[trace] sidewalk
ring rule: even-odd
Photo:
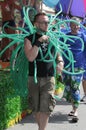
[[[67,115],[71,109],[71,105],[64,101],[57,101],[57,104],[54,110],[54,111],[51,116],[49,122],[47,129],[48,130],[86,130],[86,105],[85,103],[81,103],[79,107],[79,112],[78,110],[79,115],[79,119],[78,123],[72,123],[71,124],[70,119]],[[35,121],[32,116],[33,115],[29,115],[27,116],[20,122],[12,127],[11,127],[8,129],[5,130],[38,130],[37,125],[35,122]]]

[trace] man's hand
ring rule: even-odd
[[[47,42],[48,44],[49,40],[49,36],[45,35],[41,36],[38,40],[38,41],[43,42]]]

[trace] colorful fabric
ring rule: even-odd
[[[86,13],[86,0],[60,0],[60,1],[58,4],[57,2],[56,9],[58,12],[60,9],[60,3],[62,7],[62,12],[65,14],[71,14],[73,16],[77,16],[83,18],[85,17]],[[76,7],[76,5],[77,5],[77,6]]]
[[[74,75],[68,75],[64,74],[63,77],[64,82],[65,84],[65,88],[64,92],[63,97],[64,98],[69,102],[71,102],[72,101],[75,107],[78,107],[80,102],[80,85],[83,75],[84,74]]]
[[[50,0],[43,0],[43,3],[48,6],[52,8],[54,8],[59,1],[60,0],[52,0],[54,1]]]
[[[67,40],[66,44],[70,45],[69,48],[71,51],[73,55],[75,63],[74,62],[74,67],[77,67],[84,68],[84,62],[81,61],[84,60],[83,52],[83,48],[82,50],[83,46],[82,41],[79,39],[83,39],[84,43],[85,43],[83,34],[79,32],[77,35],[70,34],[72,33],[70,32],[66,34],[70,37],[71,36],[75,36],[77,37],[72,37],[70,38],[74,41]],[[69,61],[67,60],[69,59],[64,58],[65,63],[65,67],[67,65]],[[64,52],[66,53],[68,52]],[[79,37],[79,38],[78,39],[78,37]],[[67,54],[67,55],[68,55],[69,54]]]

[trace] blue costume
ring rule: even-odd
[[[84,29],[83,32],[85,44],[84,45],[84,69],[85,71],[83,75],[83,79],[86,80],[86,29]]]
[[[78,32],[76,35],[72,34],[71,33],[72,32],[67,33],[67,35],[68,35],[70,39],[66,41],[66,44],[70,45],[69,46],[69,51],[70,49],[72,53],[74,58],[74,71],[76,72],[80,72],[78,71],[84,70],[84,51],[86,54],[86,50],[83,51],[82,46],[83,46],[81,39],[84,40],[82,41],[85,41],[83,33]],[[78,107],[79,106],[80,98],[80,86],[79,88],[83,75],[83,73],[75,75],[74,74],[68,75],[70,74],[66,75],[68,74],[63,74],[63,77],[65,85],[66,86],[64,92],[63,97],[66,98],[67,101],[70,102],[72,101],[70,100],[72,100],[75,107]],[[67,58],[64,57],[65,68],[67,66],[69,62]],[[71,65],[66,69],[70,71],[71,71],[72,67]],[[85,42],[84,42],[85,46],[86,46]],[[65,53],[67,54],[66,50]],[[74,41],[71,41],[72,40]]]
[[[69,32],[69,33],[66,34],[70,37],[71,36],[77,36],[72,38],[70,38],[74,41],[67,40],[66,44],[70,45],[69,48],[71,51],[73,55],[75,63],[74,62],[74,67],[78,68],[77,67],[83,68],[84,67],[84,63],[82,61],[83,58],[84,60],[82,47],[83,45],[81,41],[79,38],[81,38],[81,39],[85,40],[84,39],[84,35],[81,33],[80,32],[76,35],[74,35]],[[67,65],[68,61],[65,57],[64,61],[65,59],[65,65]],[[78,37],[80,37],[78,38],[77,37]]]

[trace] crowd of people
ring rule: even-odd
[[[49,41],[50,37],[46,35],[48,30],[49,18],[47,14],[41,11],[38,5],[35,1],[32,1],[31,5],[30,4],[28,0],[28,5],[32,6],[36,8],[38,13],[35,16],[33,22],[34,27],[35,26],[36,30],[35,34],[31,34],[30,36],[25,37],[24,44],[24,48],[25,54],[28,60],[29,64],[28,68],[29,70],[28,86],[29,94],[28,102],[30,109],[32,109],[33,114],[37,122],[38,126],[38,130],[46,130],[46,126],[47,126],[50,114],[52,113],[56,104],[56,101],[54,96],[55,86],[55,75],[53,64],[49,55],[46,58],[51,61],[47,62],[43,61],[45,60],[41,60],[41,51],[44,57],[47,54],[49,46]],[[72,117],[72,122],[78,122],[79,117],[78,116],[78,108],[80,104],[80,101],[84,101],[86,97],[86,32],[85,28],[81,31],[80,24],[80,19],[76,17],[72,17],[70,23],[70,30],[66,33],[65,34],[69,39],[63,44],[67,44],[70,45],[68,49],[71,51],[75,62],[74,63],[74,70],[75,74],[68,74],[63,72],[63,70],[67,65],[69,61],[62,54],[58,53],[57,52],[57,56],[55,60],[56,64],[56,73],[58,74],[62,74],[63,82],[65,86],[62,98],[64,98],[69,102],[70,102],[72,106],[72,110],[67,115]],[[5,1],[4,6],[2,1],[2,14],[3,18],[2,25],[4,26],[6,22],[9,22],[9,25],[13,27],[14,26],[15,27],[16,26],[14,22],[13,12],[12,12],[15,1],[11,0],[13,1],[9,5],[7,0],[3,0]],[[4,61],[9,61],[11,53],[9,49],[2,57],[3,62]],[[10,39],[3,39],[2,42],[2,50],[10,41]],[[84,93],[84,98],[83,96],[81,100],[80,93],[80,86],[81,82],[82,82]],[[9,27],[6,27],[4,32],[10,34],[15,33],[14,30],[10,30]],[[55,56],[55,48],[53,45],[51,49],[51,54],[54,59]],[[36,72],[37,83],[35,82],[34,77],[34,66],[36,66],[37,67]],[[67,69],[67,71],[71,72],[72,68],[71,64]],[[83,39],[84,46],[84,50],[82,50],[82,41]],[[16,5],[18,8],[20,11],[20,5]],[[64,50],[65,54],[68,55],[68,52]],[[64,39],[59,39],[63,42],[64,42]],[[85,20],[84,25],[86,25],[86,21]],[[6,13],[8,17],[4,17],[6,16]],[[34,36],[36,38],[33,40]],[[11,52],[12,50],[14,48],[11,48]],[[42,1],[38,1],[36,2],[40,2]],[[21,5],[23,5],[22,2]]]

